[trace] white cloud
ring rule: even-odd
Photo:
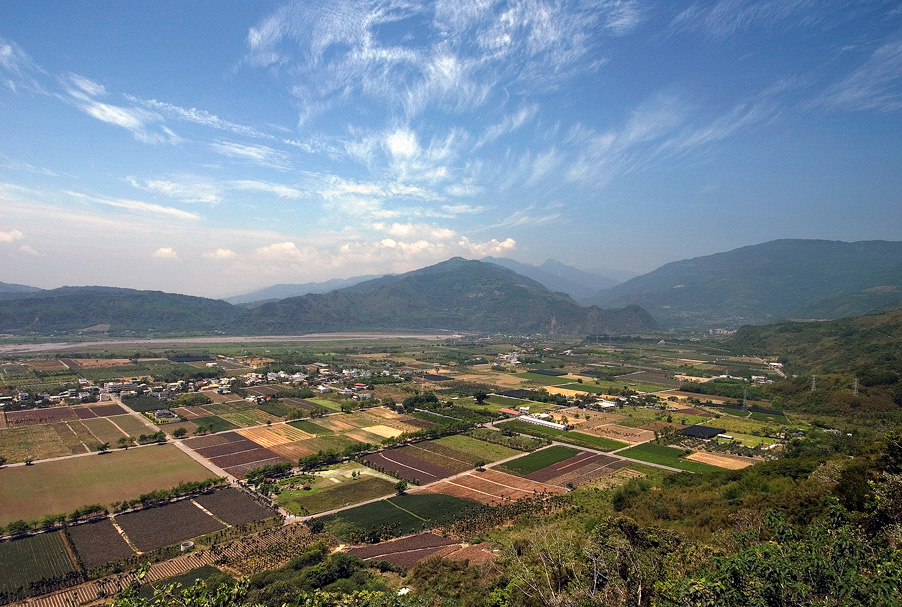
[[[153,257],[159,259],[174,260],[178,258],[176,251],[171,247],[160,247],[150,255]]]
[[[143,213],[149,213],[186,220],[196,220],[201,219],[199,215],[176,208],[138,201],[123,199],[112,199],[86,195],[78,192],[70,191],[64,191],[67,195],[77,199],[121,209]]]
[[[126,180],[134,187],[146,191],[158,193],[173,198],[177,198],[186,202],[195,202],[215,204],[221,201],[222,197],[221,191],[214,184],[199,182],[178,182],[166,180],[147,180],[140,182],[132,177]]]
[[[507,238],[501,242],[494,238],[488,242],[478,243],[471,242],[467,237],[462,237],[458,244],[460,248],[466,251],[471,255],[477,257],[483,257],[489,255],[499,255],[510,251],[516,248],[516,241],[512,238]]]
[[[23,253],[27,255],[37,257],[41,254],[32,247],[28,245],[21,245],[18,250]]]
[[[25,236],[20,230],[16,229],[5,231],[0,231],[0,243],[10,243],[21,239]]]
[[[211,149],[220,154],[227,157],[249,161],[260,166],[282,170],[288,170],[292,166],[289,156],[285,153],[263,145],[246,145],[233,142],[220,141],[210,144]]]
[[[299,198],[303,193],[299,190],[292,187],[274,183],[250,180],[229,181],[228,186],[238,190],[266,192],[274,194],[281,198],[287,198],[294,199]]]
[[[218,260],[222,260],[233,259],[237,257],[237,253],[230,249],[224,248],[218,248],[215,250],[202,253],[202,257],[206,259]]]
[[[852,110],[868,110],[885,112],[902,109],[902,94],[899,87],[902,82],[902,40],[897,40],[882,45],[873,52],[866,62],[846,77],[828,88],[822,96],[821,103],[826,106]]]
[[[418,154],[419,148],[415,133],[405,129],[399,129],[387,135],[385,142],[385,146],[394,158],[410,158]]]

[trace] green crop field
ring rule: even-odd
[[[323,518],[327,529],[345,541],[351,537],[353,530],[361,530],[365,533],[385,527],[390,528],[395,535],[403,535],[435,527],[452,519],[458,512],[477,505],[473,501],[440,494],[408,494],[379,501],[343,511]]]
[[[53,423],[0,430],[0,456],[5,457],[8,463],[24,462],[28,457],[36,460],[82,453],[88,450],[73,433],[65,422]]]
[[[630,458],[680,469],[692,472],[708,472],[717,471],[723,469],[711,465],[682,459],[683,451],[676,448],[650,443],[645,443],[620,452],[619,455]]]
[[[190,421],[197,426],[202,426],[206,427],[208,432],[212,433],[216,433],[228,430],[232,430],[240,427],[218,416],[207,416],[196,418]]]
[[[596,394],[618,394],[624,387],[641,392],[657,392],[666,388],[665,386],[641,382],[629,381],[625,380],[621,381],[592,380],[594,381],[585,381],[581,383],[573,382],[557,385],[561,388],[590,392]]]
[[[509,420],[495,425],[499,427],[506,427],[523,434],[542,437],[576,446],[603,451],[610,451],[628,446],[628,444],[616,440],[579,433],[551,428],[518,420]]]
[[[525,379],[544,385],[553,385],[566,384],[572,382],[573,378],[562,376],[553,376],[528,372],[515,374],[516,376]]]
[[[563,461],[580,453],[578,449],[558,445],[554,445],[540,450],[510,461],[497,467],[496,469],[519,476],[524,476],[559,462]]]
[[[334,484],[331,479],[336,477],[322,478],[317,478],[310,490],[287,490],[280,493],[276,500],[279,504],[292,513],[298,515],[304,515],[315,514],[380,497],[393,494],[396,481],[372,475],[371,471],[366,470],[360,476],[350,479],[344,479],[338,484]]]
[[[26,589],[33,583],[48,579],[58,578],[77,571],[68,553],[62,534],[60,531],[41,534],[20,540],[0,543],[0,592],[16,593],[20,588]]]
[[[289,422],[289,425],[308,433],[319,435],[329,435],[334,433],[333,431],[308,420],[300,420],[298,421]]]
[[[96,504],[108,505],[116,501],[135,498],[149,491],[173,487],[183,481],[201,481],[215,475],[173,445],[156,445],[125,450],[119,450],[103,455],[94,455],[39,463],[32,466],[8,467],[0,469],[0,526],[19,519],[34,520],[46,515],[65,514],[85,505]]]
[[[463,435],[451,435],[432,441],[431,444],[450,448],[460,453],[459,458],[469,461],[473,464],[480,459],[491,462],[511,457],[519,453],[519,451],[497,444],[491,443]]]
[[[142,434],[148,434],[153,432],[152,428],[144,423],[143,418],[139,419],[132,415],[127,414],[125,415],[120,415],[107,418],[130,436],[136,437]]]
[[[95,418],[91,419],[81,420],[82,423],[100,443],[107,442],[115,447],[117,440],[125,435],[106,418]]]
[[[635,427],[640,427],[652,422],[666,420],[670,415],[671,421],[685,425],[691,425],[705,423],[711,421],[711,417],[702,416],[696,415],[662,411],[658,409],[649,409],[641,407],[625,406],[623,409],[616,412],[624,417],[616,422],[622,426]]]

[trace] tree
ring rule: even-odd
[[[479,391],[474,394],[474,398],[475,400],[478,405],[483,405],[488,395],[486,392]]]
[[[105,442],[98,445],[97,445],[96,449],[100,454],[104,454],[110,451],[110,444],[109,442]]]
[[[5,457],[1,456],[0,457],[0,468],[1,468],[5,465],[7,460]]]
[[[395,491],[399,495],[404,495],[408,486],[408,482],[404,479],[400,479],[394,486]]]
[[[128,436],[123,436],[118,439],[117,443],[120,448],[127,450],[133,441],[132,437]]]
[[[177,438],[181,438],[187,435],[187,429],[183,427],[178,427],[173,433],[173,437]]]
[[[33,464],[33,457],[32,457],[28,456],[30,457],[25,458],[24,462],[26,466],[29,466]]]
[[[474,464],[475,469],[479,471],[483,470],[485,465],[486,465],[487,461],[481,458],[476,460]]]

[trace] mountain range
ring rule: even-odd
[[[509,269],[521,275],[532,279],[554,292],[562,292],[579,301],[590,297],[597,292],[614,286],[622,281],[616,279],[575,268],[553,259],[549,259],[539,266],[522,263],[508,258],[497,258],[489,256],[480,261],[493,263]]]
[[[576,334],[583,333],[632,334],[661,328],[643,309],[632,306],[617,311],[581,306],[567,295],[552,292],[537,282],[494,264],[455,258],[436,265],[395,276],[385,276],[327,293],[287,298],[248,309],[222,301],[160,292],[102,287],[69,287],[9,295],[0,307],[0,332],[16,334],[38,334],[98,332],[114,335],[135,334],[221,333],[232,335],[261,334],[291,334],[318,331],[413,329],[442,329],[487,332]]]
[[[241,305],[248,307],[255,307],[261,304],[288,298],[314,293],[323,293],[352,286],[365,281],[380,277],[380,275],[367,275],[341,279],[332,279],[321,282],[295,283],[278,284],[245,294],[222,299],[230,304]]]
[[[667,327],[702,329],[716,327],[734,328],[746,324],[764,324],[790,319],[830,319],[902,308],[902,242],[875,241],[845,242],[819,240],[778,240],[711,255],[669,263],[651,272],[602,291],[582,302],[606,307],[641,306]]]

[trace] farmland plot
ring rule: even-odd
[[[115,447],[117,440],[124,436],[123,432],[113,423],[110,422],[108,418],[98,417],[99,418],[81,420],[79,423],[85,426],[98,443],[109,443]]]
[[[43,580],[64,577],[77,571],[68,553],[62,531],[41,534],[24,539],[0,543],[0,570],[3,574],[0,578],[0,593],[14,593],[21,588],[26,589],[33,583]]]
[[[37,460],[85,452],[84,446],[75,437],[71,430],[63,423],[58,424],[27,426],[0,430],[0,455],[6,458],[7,462],[12,463],[22,462],[29,458]]]
[[[142,552],[146,552],[203,535],[223,528],[222,524],[199,508],[188,499],[161,506],[115,516],[116,521],[134,545]]]
[[[481,472],[473,471],[420,488],[415,488],[410,491],[415,494],[438,493],[470,500],[492,506],[521,499],[566,492],[564,488],[508,474],[496,469],[487,469]]]
[[[390,480],[368,469],[364,469],[357,478],[344,478],[333,484],[334,476],[322,477],[318,474],[311,490],[290,490],[281,492],[277,498],[278,503],[290,512],[300,515],[316,514],[375,498],[389,495],[395,492],[394,485],[396,481]]]
[[[238,526],[252,521],[263,520],[276,515],[275,511],[258,503],[242,491],[232,488],[224,488],[211,493],[198,496],[194,501],[213,513],[216,517],[232,526]]]
[[[433,555],[450,546],[458,546],[460,542],[431,533],[427,532],[412,536],[368,546],[364,546],[350,549],[347,553],[367,561],[376,560],[385,561],[405,567],[410,568],[420,561]]]
[[[18,519],[33,520],[46,515],[68,513],[88,504],[109,504],[118,501],[137,498],[141,494],[158,489],[174,487],[180,482],[207,480],[214,474],[172,445],[156,445],[147,447],[113,451],[108,454],[38,463],[32,466],[0,468],[0,524],[4,525]]]
[[[364,460],[377,468],[399,476],[409,481],[418,484],[431,482],[453,475],[453,471],[445,467],[430,462],[420,458],[409,447],[403,447],[365,456]]]
[[[110,519],[104,519],[99,521],[70,527],[68,531],[77,552],[86,569],[90,569],[121,560],[134,555],[132,550],[114,527]]]
[[[6,411],[6,418],[8,427],[13,428],[41,424],[48,424],[77,418],[76,414],[71,407],[65,406],[60,407],[42,408],[22,411]]]

